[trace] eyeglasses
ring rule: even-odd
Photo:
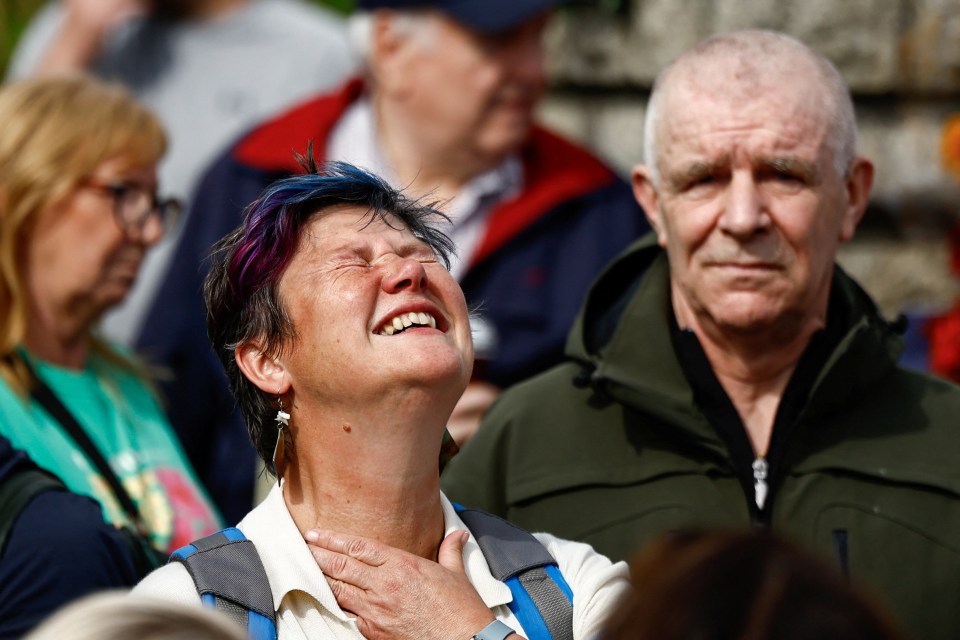
[[[159,199],[157,194],[133,183],[117,182],[101,182],[91,179],[83,181],[83,186],[103,192],[113,199],[115,220],[126,235],[140,233],[151,216],[156,216],[164,232],[171,230],[179,218],[182,211],[182,205],[177,199]]]

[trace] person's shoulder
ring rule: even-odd
[[[524,192],[514,203],[513,208],[569,205],[575,201],[583,214],[592,214],[580,217],[610,229],[612,233],[624,233],[633,238],[649,228],[630,186],[612,167],[588,149],[547,128],[538,125],[533,127],[520,155],[524,170]],[[604,212],[602,216],[591,215],[600,211]]]
[[[566,362],[512,386],[503,392],[487,412],[478,431],[451,462],[449,472],[444,476],[456,476],[463,462],[479,458],[496,459],[498,464],[511,464],[503,456],[508,450],[510,461],[522,461],[522,468],[529,470],[562,463],[567,447],[579,448],[590,444],[583,439],[590,438],[583,428],[590,391],[577,387],[574,382],[581,370],[576,363]]]
[[[256,21],[260,29],[283,32],[283,37],[296,39],[321,37],[333,39],[331,41],[323,40],[312,44],[327,47],[336,44],[347,45],[346,27],[344,18],[330,9],[300,0],[272,0],[268,2],[255,2],[250,11],[251,19]]]
[[[599,184],[605,184],[618,179],[612,168],[585,147],[542,125],[534,125],[526,142],[520,153],[530,182],[534,182],[559,174],[573,176],[580,173],[579,182],[589,181]]]
[[[557,566],[573,593],[575,605],[574,637],[596,637],[612,609],[630,589],[630,573],[628,565],[622,561],[614,562],[585,543],[562,539],[548,533],[533,534],[547,549],[557,562]]]
[[[126,546],[118,532],[103,521],[99,505],[89,498],[63,490],[50,490],[35,496],[21,511],[10,529],[0,561],[0,637],[20,637],[47,615],[76,598],[104,589],[131,587],[136,581],[135,571]]]
[[[132,589],[131,595],[142,597],[158,598],[188,605],[196,606],[201,604],[200,596],[186,567],[181,562],[171,562],[155,570],[149,574]]]
[[[125,586],[133,583],[133,570],[123,539],[114,527],[104,522],[100,505],[91,498],[62,489],[46,491],[38,495],[25,506],[11,531],[10,545],[15,547],[18,537],[23,537],[33,551],[42,558],[37,564],[55,566],[62,562],[64,570],[69,564],[84,563],[90,568],[96,567],[106,569],[105,563],[114,564],[117,571],[116,582],[105,581],[101,586]]]
[[[568,540],[543,531],[539,531],[532,534],[550,553],[559,564],[568,563],[574,560],[579,563],[589,563],[597,567],[614,567],[613,574],[624,571],[624,577],[629,578],[626,562],[614,562],[585,542],[578,542],[574,540]]]
[[[834,410],[823,415],[819,428],[806,434],[814,443],[826,443],[810,459],[831,465],[848,465],[868,474],[880,469],[885,482],[897,482],[915,487],[931,487],[945,491],[944,495],[960,496],[960,449],[956,445],[960,437],[960,387],[929,374],[896,365],[872,385]]]
[[[561,405],[568,407],[583,402],[588,394],[575,384],[583,368],[578,363],[567,361],[512,386],[503,392],[487,415],[494,420],[502,420],[508,417],[519,418],[537,417],[543,410],[552,413]]]
[[[291,151],[305,154],[308,140],[323,145],[328,134],[347,106],[359,97],[363,90],[362,80],[354,79],[343,84],[339,89],[315,96],[259,124],[241,137],[227,153],[227,157],[219,162],[262,172],[274,172],[281,171],[298,173],[302,171]]]
[[[954,432],[960,432],[960,421],[956,420],[960,406],[960,387],[955,383],[928,372],[917,370],[902,366],[896,366],[888,377],[881,382],[881,390],[886,389],[901,394],[902,399],[909,398],[914,405],[924,409],[924,414],[931,423],[935,423]]]
[[[891,406],[890,418],[896,420],[908,418],[913,413],[911,420],[923,425],[926,439],[940,435],[945,438],[955,441],[960,435],[960,421],[956,420],[960,412],[960,386],[930,373],[897,366],[881,386],[878,401]],[[892,402],[893,397],[900,398],[899,402]]]

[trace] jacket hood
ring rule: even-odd
[[[960,394],[953,385],[897,366],[906,323],[885,321],[866,292],[840,268],[836,266],[831,290],[829,323],[836,323],[837,341],[816,378],[799,421],[804,425],[792,437],[791,454],[804,460],[795,469],[828,469],[936,487],[960,495],[960,473],[955,462],[956,437],[952,419],[944,419],[941,402],[960,410]],[[685,432],[684,436],[722,455],[726,446],[695,404],[693,393],[672,345],[668,260],[651,234],[633,244],[594,282],[567,342],[567,354],[582,367],[578,383],[592,387],[598,394]]]
[[[653,415],[670,424],[694,424],[691,435],[704,436],[718,447],[723,446],[695,405],[692,392],[674,352],[670,336],[669,266],[664,251],[657,245],[655,234],[650,233],[637,241],[614,260],[593,284],[568,338],[566,354],[581,365],[583,381],[613,399]]]

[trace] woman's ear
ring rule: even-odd
[[[396,13],[388,9],[381,9],[373,12],[372,17],[368,66],[374,82],[381,94],[389,96],[406,96],[410,90],[408,79],[411,77],[410,64],[420,64],[418,53],[422,48],[415,37],[406,30],[398,27],[399,21]]]
[[[256,342],[247,342],[235,349],[235,360],[240,370],[246,378],[267,394],[282,395],[288,391],[291,385],[289,377],[282,363],[274,357],[268,354]]]

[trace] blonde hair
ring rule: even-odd
[[[162,600],[129,595],[125,592],[105,592],[80,599],[56,613],[27,636],[24,640],[59,640],[66,637],[75,640],[245,640],[246,636],[241,627],[222,614],[203,608]]]
[[[106,84],[83,75],[62,75],[37,78],[9,83],[0,88],[0,188],[0,374],[15,390],[26,392],[27,381],[14,350],[22,343],[29,320],[25,276],[22,272],[24,250],[38,215],[68,195],[103,162],[122,156],[137,164],[157,163],[166,150],[166,136],[158,119],[119,86]],[[99,340],[93,339],[92,349],[112,361],[120,357]]]

